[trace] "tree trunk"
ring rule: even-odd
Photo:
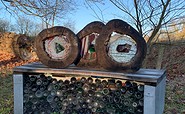
[[[156,69],[161,69],[162,68],[162,64],[164,52],[165,46],[164,47],[161,43],[159,46],[158,55],[156,66]]]

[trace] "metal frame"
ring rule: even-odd
[[[166,77],[164,77],[160,83],[159,83],[155,86],[145,85],[144,88],[144,114],[162,114],[164,109],[165,97],[165,93],[166,81]]]
[[[23,75],[21,74],[13,74],[14,88],[14,114],[23,114]]]
[[[144,114],[162,114],[164,109],[165,97],[166,76],[165,70],[145,69],[140,69],[138,72],[134,73],[127,73],[103,71],[89,69],[87,70],[80,68],[79,68],[72,66],[66,69],[52,69],[45,66],[39,63],[34,63],[30,64],[27,64],[27,65],[14,68],[14,72],[13,76],[14,80],[14,114],[23,114],[23,73],[42,73],[61,74],[68,74],[96,76],[112,78],[117,78],[125,80],[130,80],[144,83]]]

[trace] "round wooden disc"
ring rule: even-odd
[[[115,71],[119,70],[130,71],[138,71],[141,66],[142,62],[144,59],[146,55],[146,43],[144,39],[135,29],[125,22],[121,20],[117,19],[113,19],[106,24],[101,33],[96,41],[95,45],[95,49],[97,54],[98,61],[101,66],[106,69]],[[133,57],[131,57],[129,61],[117,61],[115,60],[108,54],[111,43],[110,45],[111,34],[114,32],[118,33],[122,35],[126,35],[130,37],[135,43],[136,41],[136,48],[135,53]],[[124,44],[117,47],[118,50],[117,51],[121,53],[121,51],[127,51],[125,50],[120,50],[120,48],[127,45],[128,44]],[[121,58],[124,59],[124,58],[125,57]],[[129,47],[128,45],[127,47]]]
[[[40,32],[35,40],[36,52],[39,59],[42,63],[50,67],[55,68],[64,68],[70,65],[76,61],[80,54],[80,42],[78,37],[69,29],[65,27],[60,26],[56,26],[48,29],[46,29]]]
[[[96,50],[95,50],[94,49],[94,44],[90,44],[93,42],[97,39],[99,35],[102,30],[102,29],[105,25],[101,22],[97,21],[93,21],[95,22],[92,22],[85,26],[82,30],[77,33],[77,36],[80,38],[82,46],[81,44],[81,56],[80,60],[75,63],[77,66],[84,67],[93,67],[98,66],[97,57],[96,59]],[[93,49],[95,52],[93,52],[92,53]],[[92,47],[90,47],[91,45]],[[93,48],[91,49],[89,48]]]
[[[12,47],[15,55],[16,56],[22,59],[23,60],[28,60],[32,58],[32,53],[33,49],[32,51],[33,46],[32,45],[31,38],[25,35],[17,35],[14,39],[12,43]]]

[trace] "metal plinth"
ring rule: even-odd
[[[134,73],[113,72],[94,69],[88,69],[71,66],[65,69],[57,69],[49,68],[45,66],[40,63],[31,63],[33,64],[29,64],[14,68],[14,75],[13,73],[14,79],[14,114],[23,114],[23,73],[46,73],[56,75],[59,77],[63,74],[66,75],[83,75],[99,77],[112,78],[135,81],[137,82],[144,83],[144,114],[162,114],[164,109],[165,93],[166,79],[166,75],[165,70],[147,69],[141,69],[138,71]]]

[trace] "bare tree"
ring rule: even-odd
[[[20,16],[17,20],[15,25],[16,27],[16,31],[20,33],[21,34],[31,35],[32,34],[32,30],[33,32],[35,28],[35,23],[28,18],[26,17]]]
[[[19,16],[19,18],[17,20],[15,26],[14,24],[15,30],[15,31],[21,34],[24,34],[30,36],[36,36],[43,28],[41,23],[38,23],[33,20],[32,20],[29,18],[25,16]]]
[[[127,22],[134,26],[138,31],[144,38],[147,34],[148,39],[147,43],[149,48],[151,43],[156,36],[160,30],[162,28],[166,26],[173,21],[180,18],[184,16],[185,12],[185,4],[184,0],[140,0],[108,0],[124,13],[122,16],[118,15],[116,16],[121,17],[124,19],[127,19]],[[103,0],[86,0],[88,3],[89,1],[94,3],[97,4],[101,1],[105,1]]]
[[[11,24],[6,20],[2,19],[0,19],[0,32],[2,32],[2,33],[11,31],[13,28]]]
[[[44,28],[43,29],[42,24],[38,23],[34,23],[34,28],[31,32],[30,36],[34,37],[38,35],[38,33],[40,33]]]
[[[75,26],[75,21],[71,20],[66,20],[68,21],[63,22],[63,26],[68,28],[75,32],[76,31]]]
[[[24,13],[24,14],[31,15],[39,17],[46,23],[46,27],[53,26],[54,26],[56,18],[60,18],[64,19],[67,14],[72,12],[73,11],[75,6],[75,2],[72,0],[1,0],[2,3],[10,13],[11,12],[17,13],[17,11],[20,11]]]

